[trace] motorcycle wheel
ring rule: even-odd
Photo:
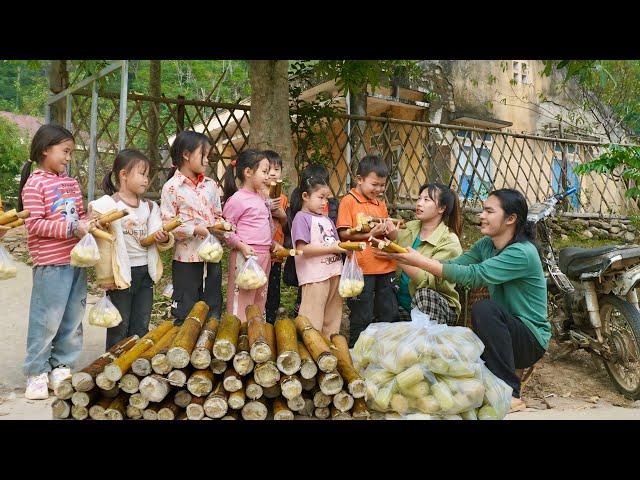
[[[606,295],[599,299],[601,321],[604,338],[615,357],[613,361],[603,360],[605,368],[611,379],[620,393],[634,400],[640,399],[640,312],[629,302],[613,295]]]

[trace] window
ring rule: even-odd
[[[456,174],[460,191],[460,195],[462,199],[468,198],[472,199],[477,198],[485,200],[492,188],[492,173],[493,167],[489,149],[486,145],[479,142],[475,146],[469,145],[464,146],[461,152],[459,161],[456,168]]]
[[[568,145],[559,143],[555,143],[553,148],[554,154],[552,161],[552,187],[554,194],[564,190],[561,182],[562,176],[562,155],[563,145],[566,145],[566,149],[567,169],[566,173],[567,189],[574,185],[577,189],[575,194],[569,197],[569,201],[575,209],[579,209],[580,180],[573,169],[580,163],[577,157],[575,145]]]
[[[523,84],[530,84],[530,78],[527,61],[519,60],[514,60],[512,63],[512,76],[513,82]]]

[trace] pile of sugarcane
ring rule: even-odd
[[[328,339],[312,326],[306,317],[276,320],[275,325],[265,322],[259,308],[253,305],[246,308],[247,323],[242,323],[235,315],[225,314],[220,321],[214,318],[207,320],[208,306],[203,302],[197,302],[181,326],[165,321],[141,338],[134,336],[121,341],[92,363],[56,388],[52,411],[54,418],[109,420],[137,419],[156,420],[236,420],[292,420],[296,416],[323,419],[369,419],[370,415],[365,402],[365,383],[354,368],[345,337],[336,333]]]

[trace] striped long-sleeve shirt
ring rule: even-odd
[[[69,264],[71,251],[78,241],[71,231],[70,224],[76,220],[84,219],[85,215],[80,187],[76,179],[69,177],[64,173],[57,174],[37,169],[28,179],[22,192],[23,208],[30,211],[30,216],[24,221],[28,232],[28,247],[34,265],[64,265]]]

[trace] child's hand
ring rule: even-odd
[[[245,258],[247,258],[250,256],[256,256],[256,254],[253,248],[243,242],[242,241],[239,245],[238,243],[237,249],[242,253]]]
[[[332,253],[342,254],[343,253],[348,253],[348,250],[344,249],[339,246],[340,242],[336,242],[331,246],[333,247],[333,251]]]
[[[83,238],[89,231],[93,226],[91,221],[86,220],[79,220],[77,226],[75,233],[75,236],[79,238]]]
[[[285,248],[277,242],[275,241],[273,241],[271,251],[274,252],[275,252],[283,248]]]
[[[196,225],[194,229],[194,236],[202,238],[206,238],[209,234],[209,232],[205,226],[203,225]]]
[[[270,210],[273,212],[277,210],[281,209],[281,198],[276,198],[278,199],[270,199]]]
[[[376,238],[380,237],[385,236],[386,232],[386,222],[379,222],[381,223],[376,223],[376,225],[371,229],[370,234],[371,236]]]
[[[219,240],[223,240],[227,238],[230,232],[229,232],[218,230],[211,228],[212,229],[208,230],[211,234]]]
[[[154,237],[157,242],[160,243],[167,243],[169,240],[169,235],[163,230],[159,230],[159,231],[155,233]]]
[[[397,234],[398,228],[396,224],[390,219],[385,219],[385,223],[386,229],[385,233],[391,238],[391,237],[395,238],[396,234]]]

